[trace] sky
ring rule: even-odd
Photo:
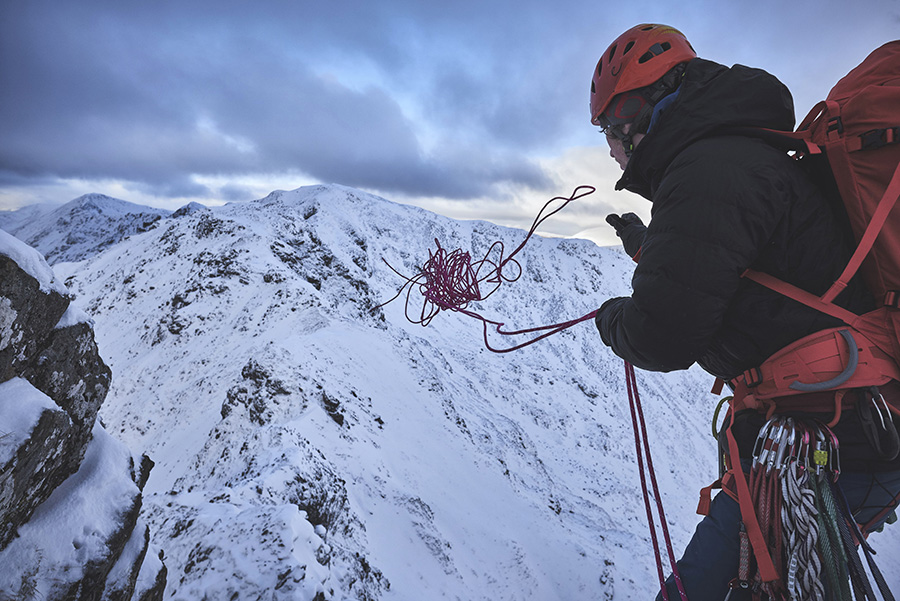
[[[588,116],[590,78],[599,56],[622,31],[643,22],[669,23],[684,32],[700,56],[727,65],[738,63],[767,69],[792,90],[799,119],[839,78],[882,43],[900,37],[900,0],[723,2],[719,0],[611,2],[470,0],[441,3],[426,0],[244,1],[0,0],[0,211],[38,203],[60,204],[87,193],[102,193],[136,203],[173,210],[193,200],[211,206],[263,197],[272,190],[338,182],[459,219],[482,219],[526,229],[547,200],[588,184],[598,192],[569,206],[540,227],[546,235],[581,236],[612,245],[617,240],[603,219],[607,213],[632,211],[649,218],[649,203],[630,193],[612,191],[620,172]]]

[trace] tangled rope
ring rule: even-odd
[[[435,238],[436,251],[429,250],[429,258],[414,276],[405,276],[383,259],[386,265],[405,281],[395,296],[375,308],[380,308],[399,298],[406,289],[405,316],[411,323],[427,326],[441,311],[454,311],[481,321],[483,325],[485,347],[494,352],[503,353],[517,350],[595,316],[596,310],[580,318],[556,324],[513,331],[503,330],[504,323],[486,318],[470,309],[471,303],[486,300],[505,282],[514,282],[520,278],[523,272],[521,265],[515,258],[538,228],[544,221],[561,210],[571,202],[593,193],[596,189],[591,186],[578,186],[569,197],[555,197],[549,200],[539,212],[525,238],[513,252],[504,258],[504,244],[499,241],[493,243],[481,260],[473,262],[470,253],[458,249],[447,252]],[[493,325],[499,334],[510,336],[539,332],[544,333],[524,343],[509,348],[499,349],[491,346],[488,339],[488,327]],[[421,307],[417,312],[410,310],[414,305],[413,290],[418,290],[423,299]],[[560,200],[564,201],[560,206],[545,214],[550,204]]]

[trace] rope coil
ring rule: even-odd
[[[522,348],[583,321],[591,319],[596,315],[594,311],[580,318],[560,323],[512,331],[503,330],[505,323],[488,319],[470,309],[471,303],[483,301],[489,297],[505,282],[516,282],[523,273],[521,264],[515,258],[538,228],[544,221],[561,210],[571,202],[593,193],[596,189],[591,186],[578,186],[569,197],[555,197],[549,200],[539,212],[525,238],[508,256],[504,257],[504,244],[499,241],[493,243],[482,259],[473,262],[471,254],[460,249],[447,252],[435,238],[436,251],[429,250],[429,258],[414,276],[406,276],[382,259],[391,270],[405,281],[394,297],[374,308],[376,310],[394,301],[406,290],[405,316],[411,323],[427,326],[441,311],[451,311],[460,313],[481,321],[484,329],[484,340],[486,348],[497,353],[506,353]],[[495,331],[501,335],[510,336],[539,332],[544,332],[533,339],[510,348],[500,349],[491,346],[488,339],[488,326],[494,326]],[[414,290],[419,292],[423,300],[419,312],[411,311],[415,304],[413,297]],[[562,200],[562,204],[551,211],[546,212],[551,203]]]

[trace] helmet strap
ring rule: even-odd
[[[647,133],[656,106],[662,99],[676,91],[679,87],[682,81],[687,63],[682,63],[672,68],[658,81],[642,89],[641,94],[647,102],[635,119],[632,128],[632,133]]]

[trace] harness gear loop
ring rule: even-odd
[[[849,358],[846,366],[840,374],[829,380],[821,382],[805,383],[798,380],[794,381],[789,387],[790,389],[802,392],[816,392],[833,389],[837,388],[849,380],[856,371],[859,363],[859,350],[855,340],[849,329],[842,329],[837,331],[844,339],[848,346],[849,354]]]

